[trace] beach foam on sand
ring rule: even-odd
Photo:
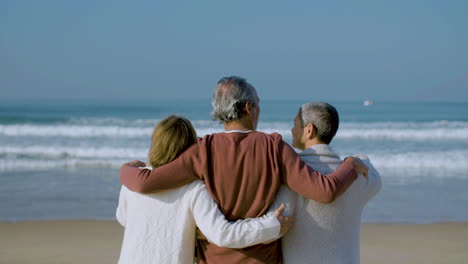
[[[123,236],[123,229],[116,221],[89,221],[46,221],[7,223],[0,223],[0,263],[17,264],[26,264],[31,263],[40,264],[67,263],[72,264],[77,263],[117,263]],[[369,224],[363,224],[361,234],[361,263],[367,264],[376,263],[409,263],[413,264],[424,263],[468,263],[468,223],[437,223],[439,224],[419,225]]]

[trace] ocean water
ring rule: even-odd
[[[118,169],[122,163],[136,159],[145,160],[153,128],[160,119],[170,114],[179,114],[188,117],[193,123],[199,136],[222,131],[222,125],[210,119],[211,104],[209,100],[189,101],[163,100],[130,102],[80,101],[0,102],[0,221],[12,221],[62,219],[113,219],[120,189]],[[339,130],[331,145],[343,157],[358,153],[365,153],[382,175],[383,189],[366,207],[363,217],[364,222],[421,223],[448,221],[468,221],[468,103],[418,102],[379,102],[367,107],[360,102],[332,102],[339,112],[341,121]],[[289,144],[292,140],[290,131],[295,114],[303,101],[262,101],[260,120],[258,130],[270,133],[278,131]]]

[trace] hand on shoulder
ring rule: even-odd
[[[360,158],[353,156],[349,157],[346,157],[344,161],[346,163],[350,164],[355,169],[357,173],[361,173],[362,174],[367,178],[368,178],[368,174],[369,168]]]

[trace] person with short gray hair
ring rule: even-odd
[[[368,178],[359,177],[345,193],[329,204],[320,203],[297,193],[285,186],[281,186],[272,207],[282,203],[286,204],[286,214],[295,217],[295,224],[290,231],[282,239],[283,260],[284,264],[307,263],[339,263],[360,264],[360,231],[361,215],[364,207],[379,191],[381,187],[380,175],[370,162],[366,155],[357,155],[369,168]],[[327,103],[310,102],[301,106],[294,120],[294,126],[291,130],[293,141],[293,147],[297,148],[299,156],[309,166],[325,174],[333,171],[344,162],[332,149],[329,145],[337,132],[339,125],[339,117],[335,107]]]
[[[212,114],[213,119],[218,120],[221,122],[226,123],[241,119],[246,113],[244,109],[246,104],[249,103],[254,107],[258,107],[259,101],[255,88],[251,85],[243,78],[235,76],[231,76],[229,77],[225,77],[218,81],[212,101],[212,105],[213,109]]]
[[[319,174],[304,163],[293,149],[277,133],[269,134],[256,131],[260,110],[259,100],[256,89],[244,79],[236,76],[221,78],[215,89],[213,99],[213,117],[223,123],[225,132],[208,135],[199,139],[176,159],[151,171],[137,168],[141,164],[137,161],[125,164],[120,168],[121,184],[133,191],[143,193],[150,193],[182,186],[198,179],[203,180],[208,191],[217,203],[228,221],[233,221],[263,215],[271,205],[281,184],[285,184],[295,191],[306,197],[325,203],[330,203],[343,193],[355,180],[359,172],[368,172],[366,168],[359,159],[349,158],[335,171],[327,175]],[[198,239],[196,247],[198,259],[198,263],[212,263],[277,264],[282,263],[281,245],[279,241],[238,249],[221,248],[204,239]]]
[[[299,112],[301,119],[302,125],[305,126],[311,124],[316,128],[317,132],[317,137],[325,144],[329,144],[335,135],[339,127],[339,116],[337,111],[334,106],[327,103],[321,102],[310,102],[302,105]]]

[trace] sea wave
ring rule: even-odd
[[[468,122],[437,121],[420,123],[414,122],[390,122],[368,123],[342,123],[337,133],[336,138],[347,139],[353,139],[357,138],[366,139],[401,140],[412,140],[421,141],[430,139],[449,140],[468,140]],[[92,123],[78,124],[45,125],[25,124],[6,124],[0,125],[0,136],[33,137],[61,137],[78,138],[101,137],[126,138],[147,138],[151,135],[154,125],[159,120],[138,120],[127,123],[123,122],[117,125],[114,119],[111,124],[104,122],[100,125]],[[287,138],[291,137],[291,128],[292,124],[289,122],[263,122],[258,125],[258,130],[267,133],[278,133]],[[223,127],[215,122],[208,120],[195,120],[193,123],[198,135],[202,136],[223,131]]]
[[[462,140],[468,139],[468,122],[446,121],[436,121],[432,122],[390,122],[368,123],[344,123],[338,131],[336,137],[347,139],[353,138],[376,139],[407,140],[418,140],[439,139]]]
[[[346,122],[341,123],[335,138],[340,139],[371,139],[394,140],[398,141],[403,140],[407,140],[422,141],[430,139],[445,140],[464,140],[468,139],[468,122],[450,121],[435,121],[433,122],[376,122],[368,123]],[[278,132],[286,138],[291,138],[291,124],[278,122],[267,124],[259,124],[259,130],[268,133]]]
[[[138,137],[149,136],[152,132],[152,128],[139,127],[139,128],[116,126],[98,126],[66,125],[52,125],[54,126],[46,125],[0,125],[0,135],[9,136],[25,136],[48,137],[73,137],[71,138],[80,137]]]
[[[72,125],[87,126],[109,126],[132,127],[150,127],[152,128],[162,120],[158,118],[150,118],[144,119],[140,118],[136,119],[130,119],[107,117],[109,118],[71,118],[66,124]],[[196,127],[220,127],[219,122],[212,120],[191,120],[191,123]]]
[[[118,168],[123,163],[135,159],[146,160],[147,148],[91,147],[93,148],[79,147],[45,146],[32,146],[28,147],[0,147],[0,170],[4,171],[17,170],[40,169],[90,167]],[[372,153],[367,153],[371,161],[377,169],[397,171],[408,170],[419,171],[423,172],[429,170],[460,172],[468,170],[468,150],[458,149],[457,150],[439,151],[393,153],[387,153],[382,150]],[[464,176],[468,177],[467,172]]]
[[[0,159],[0,171],[32,171],[58,169],[68,169],[91,168],[110,168],[117,169],[124,163],[130,160],[118,160],[114,159],[110,160],[89,160],[77,159],[55,160],[39,160],[33,159],[9,160]]]
[[[77,147],[47,146],[38,146],[18,147],[4,146],[0,148],[0,157],[3,157],[19,159],[24,158],[47,159],[69,159],[73,158],[88,159],[106,159],[123,158],[127,159],[132,158],[142,158],[146,155],[148,148],[143,149],[131,148],[100,147]]]
[[[371,161],[377,168],[392,169],[398,170],[399,169],[440,169],[453,170],[468,169],[468,150],[452,150],[448,151],[415,152],[409,152],[393,154],[379,153],[370,154],[368,155]]]
[[[73,138],[96,137],[136,138],[141,137],[149,137],[153,131],[154,127],[160,120],[127,120],[111,118],[112,119],[98,119],[91,122],[87,121],[80,124],[80,122],[74,122],[70,124],[45,125],[27,124],[8,124],[0,125],[0,136],[15,136],[54,137],[68,137]],[[215,122],[206,120],[196,120],[192,122],[199,136],[220,132],[224,129]]]

